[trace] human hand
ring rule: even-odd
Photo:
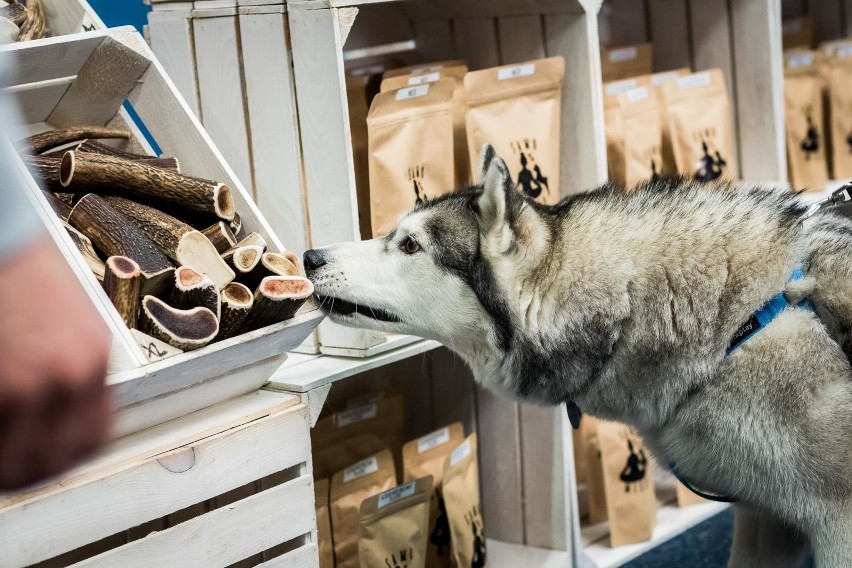
[[[108,331],[53,242],[46,235],[0,263],[0,410],[0,490],[18,489],[61,472],[97,448],[107,439],[111,405],[104,383],[110,344]]]

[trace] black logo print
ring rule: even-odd
[[[850,131],[847,135],[845,140],[849,149],[850,153],[852,153],[852,130],[850,130]]]
[[[722,156],[720,152],[716,149],[711,153],[706,136],[699,135],[701,142],[703,154],[698,164],[698,168],[694,175],[695,179],[706,182],[714,181],[722,176],[724,169],[727,165],[727,161]],[[710,134],[709,130],[706,134]]]
[[[147,346],[140,346],[145,352],[146,356],[149,360],[154,357],[159,358],[164,357],[169,352],[165,351],[160,351],[154,343],[150,342]]]
[[[465,520],[470,524],[473,537],[472,549],[471,568],[485,568],[487,561],[487,552],[484,533],[482,529],[482,524],[481,513],[475,505],[465,516]]]
[[[416,205],[422,205],[428,198],[423,188],[422,184],[425,173],[425,166],[417,165],[408,168],[408,179],[412,182],[416,200]]]
[[[651,174],[650,181],[655,182],[659,181],[661,177],[657,169],[656,161],[652,158],[650,163],[651,167]]]
[[[430,535],[430,543],[437,548],[437,555],[440,557],[449,556],[450,537],[450,529],[444,500],[442,496],[437,498],[439,512]]]
[[[807,123],[807,130],[806,135],[800,144],[800,147],[804,154],[806,160],[809,160],[811,155],[819,150],[819,134],[817,129],[813,122],[812,113],[812,109],[809,105],[804,111]]]
[[[519,155],[521,169],[518,174],[517,185],[524,194],[535,199],[539,197],[543,190],[549,195],[548,177],[544,176],[535,158],[535,153],[537,150],[537,141],[533,138],[527,138],[510,143],[513,150],[513,152]]]
[[[394,553],[389,557],[385,558],[386,568],[407,568],[409,562],[413,561],[413,549],[411,548],[400,550]]]
[[[647,467],[647,459],[643,448],[640,446],[638,454],[636,452],[632,440],[628,438],[627,443],[629,454],[626,464],[619,477],[625,484],[625,492],[630,492],[634,484],[638,483],[645,479]],[[641,489],[636,486],[635,490]]]

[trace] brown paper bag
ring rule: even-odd
[[[786,50],[792,48],[802,48],[809,49],[813,47],[813,26],[811,16],[801,16],[792,18],[785,18],[782,23],[782,35],[783,49]]]
[[[660,114],[661,140],[661,171],[664,176],[676,176],[677,170],[672,143],[671,133],[669,129],[668,120],[662,89],[664,85],[690,73],[689,68],[678,68],[678,69],[656,73],[649,76],[650,82],[656,92]]]
[[[429,505],[433,491],[431,475],[399,486],[364,500],[360,508],[360,535],[358,546],[361,567],[389,567],[424,568],[428,565],[426,559],[426,551],[428,538],[428,525]]]
[[[621,127],[623,134],[620,151],[617,156],[624,160],[616,169],[623,174],[623,178],[612,178],[630,189],[640,182],[658,179],[661,174],[661,156],[662,134],[660,107],[655,90],[649,86],[637,88],[617,95],[618,109],[621,115]]]
[[[359,568],[358,546],[360,507],[363,500],[396,486],[396,475],[390,450],[385,450],[360,461],[334,474],[330,486],[330,511],[336,568]]]
[[[319,560],[320,568],[334,568],[333,547],[329,511],[329,479],[321,479],[315,481],[315,504],[317,523],[317,533]]]
[[[825,138],[823,130],[824,121],[823,102],[823,82],[820,76],[814,52],[802,51],[785,55],[786,68],[784,82],[786,135],[789,177],[794,188],[822,192],[828,179],[828,170]]]
[[[610,540],[613,547],[640,542],[650,539],[656,522],[657,505],[653,480],[653,465],[639,437],[632,428],[614,422],[600,421],[597,430],[601,452],[607,512],[610,528]]]
[[[852,87],[852,59],[835,59],[830,62],[828,86],[830,105],[830,116],[832,163],[832,173],[834,178],[852,178]]]
[[[471,171],[477,173],[481,149],[486,144],[492,144],[496,151],[506,162],[519,190],[541,202],[553,204],[559,201],[561,88],[564,74],[564,59],[560,56],[520,64],[469,72],[464,79],[466,96],[469,107],[466,122]]]
[[[392,448],[397,464],[401,464],[400,451],[403,440],[404,406],[402,395],[395,395],[362,405],[353,407],[318,420],[311,432],[315,476],[326,477],[361,459],[374,454],[385,448]]]
[[[734,149],[732,113],[723,73],[718,68],[678,78],[662,87],[677,169],[680,173],[704,181],[713,181],[717,179],[737,179],[738,171]]]
[[[453,190],[455,185],[452,102],[454,81],[446,79],[382,93],[374,98],[367,118],[369,142],[369,164],[371,221],[374,237],[383,236],[395,227],[400,215],[425,200]]]
[[[383,79],[386,79],[403,75],[421,75],[430,73],[441,70],[448,67],[452,67],[467,66],[467,62],[463,60],[447,60],[442,61],[426,63],[390,69],[384,72]]]
[[[604,485],[604,475],[601,449],[598,434],[598,421],[596,419],[587,425],[585,449],[587,464],[587,487],[589,514],[589,523],[596,524],[607,521],[606,493]],[[590,418],[586,415],[583,420]]]
[[[609,178],[613,180],[620,180],[623,185],[626,174],[625,170],[624,137],[623,119],[618,100],[619,95],[630,90],[643,86],[647,81],[647,75],[605,83],[603,87],[604,97],[604,120]]]
[[[463,424],[457,422],[403,445],[403,480],[406,482],[426,476],[432,476],[434,489],[430,505],[429,526],[429,542],[427,552],[427,565],[431,568],[451,566],[450,536],[449,527],[442,491],[444,464],[447,457],[464,439]]]
[[[450,527],[453,558],[459,568],[484,568],[487,564],[486,540],[481,512],[478,468],[477,463],[477,435],[473,433],[447,456],[444,466],[443,491],[446,509]]]
[[[653,48],[651,43],[644,43],[628,46],[601,49],[601,66],[602,78],[604,82],[616,81],[642,75],[650,74],[653,69]]]
[[[454,87],[452,100],[453,112],[454,147],[456,183],[457,188],[463,187],[471,183],[470,167],[465,124],[465,117],[467,109],[463,79],[468,70],[464,64],[463,65],[449,66],[425,73],[416,73],[392,76],[384,79],[381,85],[381,92],[400,89],[406,87],[435,82],[441,79],[454,79]]]
[[[370,238],[372,234],[370,214],[369,172],[368,167],[368,137],[366,120],[368,111],[367,87],[370,75],[346,75],[346,83],[353,156],[360,231],[363,238]]]
[[[679,482],[676,483],[676,491],[677,505],[679,508],[683,508],[697,504],[707,503],[708,501],[698,496]]]

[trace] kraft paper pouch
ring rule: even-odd
[[[674,70],[661,72],[650,75],[649,79],[656,92],[660,113],[661,141],[661,174],[671,177],[677,175],[677,169],[675,161],[671,135],[669,128],[667,114],[662,91],[663,85],[675,80],[680,77],[691,74],[689,68],[680,68]]]
[[[666,84],[662,88],[677,170],[684,175],[708,182],[720,179],[737,179],[738,170],[734,153],[733,128],[731,107],[723,73],[718,68],[681,77]]]
[[[830,116],[832,159],[832,172],[834,178],[847,178],[852,177],[852,87],[852,60],[835,60],[830,64],[828,85],[830,105]]]
[[[364,459],[334,474],[330,487],[330,511],[336,568],[358,568],[360,563],[358,549],[360,507],[363,500],[396,486],[396,475],[390,450],[384,450],[377,454]]]
[[[358,546],[361,567],[389,567],[422,568],[427,567],[426,553],[428,537],[428,520],[430,499],[433,492],[431,475],[399,486],[364,500],[360,508],[360,535]]]
[[[782,25],[782,35],[783,49],[800,48],[810,49],[813,45],[813,26],[811,16],[800,16],[802,17],[788,18],[783,20]]]
[[[447,60],[442,61],[426,63],[390,69],[384,72],[383,79],[386,79],[403,75],[421,75],[430,73],[450,67],[467,66],[467,62],[463,60]]]
[[[398,75],[384,79],[381,85],[382,92],[433,82],[443,79],[454,79],[453,98],[452,96],[456,187],[460,188],[470,184],[471,180],[465,121],[467,106],[465,99],[463,80],[468,68],[463,65],[445,67],[425,73],[418,73]]]
[[[463,424],[457,422],[403,445],[403,480],[406,482],[426,476],[432,476],[434,489],[430,505],[427,559],[427,564],[430,568],[452,566],[450,546],[450,531],[442,491],[444,464],[447,457],[464,439]]]
[[[700,497],[688,489],[678,481],[676,487],[677,507],[683,508],[697,504],[707,503],[708,501]]]
[[[469,72],[464,79],[468,108],[466,121],[471,170],[477,176],[481,149],[486,144],[491,144],[507,164],[513,179],[524,194],[541,202],[552,204],[559,201],[561,92],[564,73],[564,59],[560,56],[519,64]]]
[[[612,168],[619,173],[623,173],[623,177],[613,177],[614,181],[631,189],[641,182],[658,179],[661,173],[661,158],[662,130],[660,120],[660,107],[655,90],[649,86],[630,90],[617,95],[618,107],[621,117],[622,137],[620,147],[613,157],[624,160]]]
[[[596,419],[587,426],[587,431],[583,434],[586,439],[585,448],[587,467],[587,487],[589,514],[589,522],[595,524],[607,521],[606,493],[604,485],[604,475],[600,442],[598,435],[598,423]],[[586,420],[590,416],[586,415],[582,419]]]
[[[331,529],[329,511],[329,479],[322,479],[315,481],[315,504],[317,523],[319,562],[320,568],[334,568],[334,561]]]
[[[444,79],[439,81],[381,93],[374,98],[367,118],[369,141],[369,165],[371,220],[374,237],[383,236],[395,227],[400,215],[422,202],[453,190],[455,185],[452,106],[454,80]]]
[[[653,48],[651,43],[645,43],[628,46],[601,49],[601,68],[603,81],[607,82],[620,80],[651,73],[653,69]]]
[[[474,432],[448,455],[444,463],[443,492],[451,532],[452,552],[456,566],[463,568],[484,568],[487,564],[486,540],[481,512],[478,468],[477,463],[477,437]]]
[[[315,476],[325,477],[361,459],[376,453],[385,448],[393,448],[397,464],[402,462],[399,456],[403,438],[404,405],[402,396],[396,395],[341,411],[319,420],[311,431]]]
[[[785,58],[786,70],[784,80],[786,140],[789,176],[794,189],[803,189],[822,192],[828,179],[827,157],[824,131],[823,90],[823,82],[820,76],[814,52],[800,51],[787,54]]]
[[[363,238],[368,238],[372,236],[370,213],[369,175],[368,166],[368,137],[366,120],[368,111],[367,86],[369,79],[369,75],[346,75],[346,81],[347,95],[354,166],[360,230]]]
[[[597,431],[601,454],[607,512],[610,528],[610,540],[613,547],[640,542],[650,539],[655,525],[657,507],[653,477],[653,464],[639,437],[633,429],[618,423],[603,421],[599,421]]]

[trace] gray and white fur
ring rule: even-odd
[[[402,217],[397,228],[384,238],[341,244],[306,252],[305,266],[325,309],[337,323],[437,339],[458,353],[470,366],[478,383],[514,398],[553,406],[572,398],[584,412],[635,426],[661,463],[675,462],[688,481],[704,490],[738,498],[732,566],[794,567],[809,540],[819,568],[852,566],[852,372],[849,360],[852,342],[852,222],[824,213],[802,228],[803,207],[795,193],[739,184],[704,185],[684,180],[647,183],[628,193],[608,185],[545,207],[518,193],[502,160],[485,147],[481,184],[429,201]],[[818,313],[792,306],[727,357],[726,349],[739,326],[784,288],[799,263],[809,275],[785,290],[793,298],[810,297]]]

